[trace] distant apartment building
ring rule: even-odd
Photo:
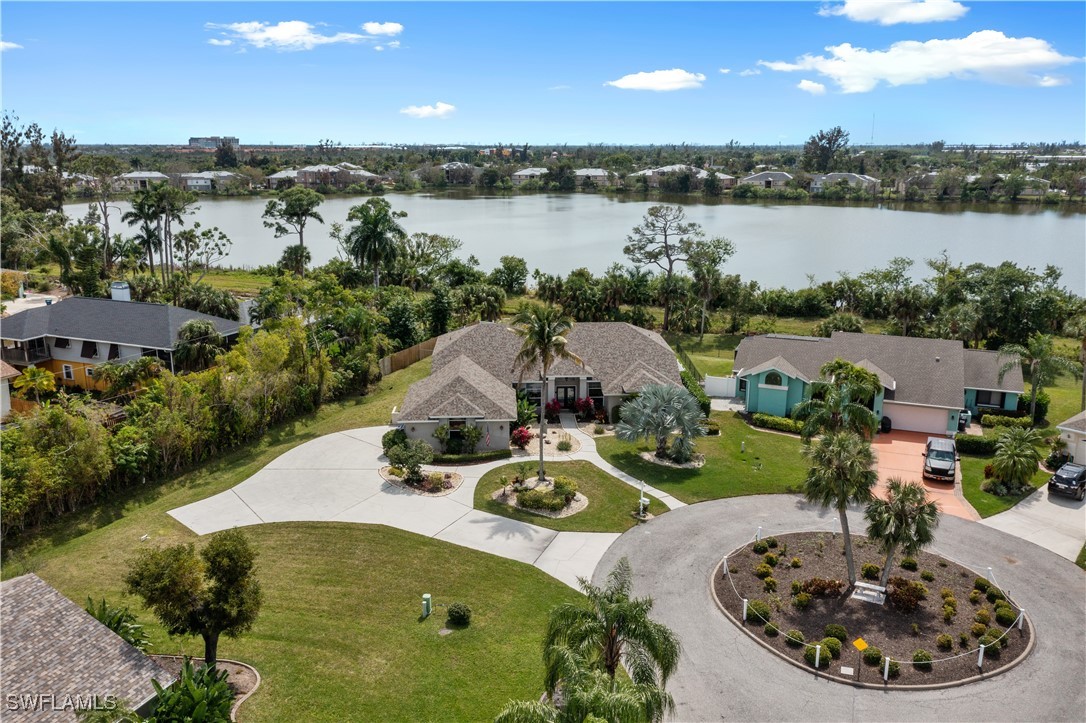
[[[878,194],[880,187],[880,180],[876,178],[863,174],[834,172],[827,174],[816,174],[811,177],[810,193],[820,193],[843,182],[848,184],[851,188],[860,189],[869,194]]]
[[[236,148],[240,146],[240,140],[236,137],[225,137],[213,136],[211,137],[190,137],[188,143],[189,148],[214,149],[225,143]]]
[[[753,185],[769,189],[772,188],[782,188],[786,186],[788,182],[793,180],[793,176],[789,173],[777,171],[763,171],[743,178],[737,182],[742,185]]]
[[[294,180],[296,184],[307,188],[316,189],[323,186],[328,186],[341,190],[356,184],[374,185],[383,181],[382,177],[349,163],[343,163],[336,165],[318,164],[297,169]]]
[[[544,175],[548,174],[548,169],[540,167],[531,167],[516,171],[512,175],[511,179],[514,186],[518,186],[529,181],[542,179]]]
[[[711,175],[709,171],[685,164],[674,164],[666,166],[641,170],[630,174],[632,178],[644,177],[649,187],[658,188],[665,177],[687,174],[698,182],[703,182]],[[733,188],[736,184],[735,177],[722,173],[713,171],[723,190]]]
[[[184,173],[179,175],[178,181],[183,189],[198,192],[210,192],[219,189],[221,185],[230,182],[235,182],[246,187],[251,187],[251,182],[246,178],[236,173],[225,171],[207,171],[195,173]]]

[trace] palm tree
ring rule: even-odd
[[[134,192],[131,202],[132,208],[121,216],[121,220],[132,226],[139,224],[140,228],[135,240],[144,247],[148,255],[149,273],[154,276],[154,250],[162,248],[161,229],[161,221],[155,196],[151,188]]]
[[[844,542],[847,567],[850,585],[855,585],[856,577],[847,513],[849,503],[866,504],[872,500],[872,490],[877,480],[877,474],[874,469],[874,456],[869,444],[856,433],[849,431],[836,431],[825,434],[816,441],[803,449],[803,454],[813,463],[805,481],[804,495],[808,501],[826,508],[834,508],[838,511]]]
[[[544,456],[543,452],[546,429],[547,376],[551,368],[558,360],[567,359],[578,365],[583,366],[582,360],[567,349],[567,333],[572,330],[573,321],[554,306],[523,305],[514,318],[512,330],[522,338],[522,346],[513,363],[514,370],[519,370],[521,382],[526,374],[538,366],[541,370],[542,387],[539,410],[540,420],[539,480],[545,480]]]
[[[41,402],[40,397],[42,393],[50,393],[55,391],[56,383],[54,374],[45,368],[30,366],[25,369],[20,376],[14,380],[13,385],[19,395],[25,399],[27,394],[32,392],[37,403]]]
[[[1064,327],[1064,334],[1073,337],[1080,339],[1079,364],[1086,367],[1086,312],[1073,318],[1066,323]],[[1086,374],[1081,374],[1081,387],[1080,410],[1086,409]]]
[[[1003,431],[997,439],[995,456],[992,462],[993,471],[996,477],[1010,487],[1009,494],[1015,494],[1030,487],[1029,482],[1036,470],[1043,456],[1038,447],[1044,442],[1038,430],[1009,427]]]
[[[366,263],[373,268],[375,291],[379,286],[381,266],[395,259],[399,251],[399,244],[407,238],[407,233],[396,220],[407,216],[406,212],[392,210],[388,201],[382,198],[371,198],[363,204],[352,207],[348,213],[348,221],[358,222],[345,235],[345,246],[360,268]]]
[[[793,408],[793,417],[798,420],[804,420],[803,437],[810,438],[820,433],[833,433],[841,431],[849,431],[860,435],[873,434],[878,424],[875,414],[864,404],[856,400],[863,398],[868,392],[854,382],[846,381],[838,383],[816,379],[811,385],[809,395]]]
[[[198,319],[194,319],[183,323],[178,332],[178,338],[174,348],[174,359],[182,368],[188,371],[194,371],[208,367],[213,363],[217,355],[224,350],[224,341],[212,322]]]
[[[867,537],[877,542],[886,554],[880,584],[886,587],[895,553],[900,548],[904,554],[912,556],[933,542],[935,530],[939,523],[939,511],[936,503],[929,500],[922,484],[907,482],[895,477],[887,481],[887,500],[875,499],[866,507],[865,518],[868,522]]]
[[[649,440],[656,444],[655,454],[659,458],[669,458],[680,463],[688,461],[692,455],[694,439],[704,435],[705,430],[701,423],[703,416],[697,400],[686,388],[670,385],[645,385],[637,397],[623,404],[621,408],[621,420],[616,427],[616,438],[626,441]],[[678,432],[669,451],[668,444],[672,433]]]
[[[584,578],[579,578],[579,585],[587,600],[587,605],[567,603],[552,609],[544,637],[545,688],[552,696],[557,686],[570,675],[570,653],[585,662],[587,667],[605,672],[612,682],[624,660],[631,679],[635,684],[657,686],[662,690],[677,667],[682,647],[675,634],[666,626],[650,619],[653,602],[651,598],[631,598],[632,574],[629,562],[624,556],[608,575],[605,586],[597,587]]]
[[[999,371],[999,381],[1002,382],[1005,374],[1017,365],[1025,364],[1029,371],[1031,382],[1030,418],[1034,424],[1038,423],[1036,416],[1037,395],[1042,388],[1052,383],[1060,373],[1067,373],[1076,377],[1082,374],[1082,365],[1059,355],[1055,350],[1052,336],[1034,333],[1029,339],[1026,346],[1015,344],[1006,344],[999,349],[999,359],[1003,361]]]

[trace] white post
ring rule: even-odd
[[[985,650],[985,644],[981,643],[979,648],[978,661],[978,668],[982,668]]]
[[[644,491],[645,483],[643,479],[640,482],[639,505],[639,516],[644,518],[645,512],[645,499]]]
[[[726,577],[729,573],[728,564],[728,559],[726,554],[723,559],[722,568],[722,577]]]
[[[742,440],[741,443],[741,452],[744,453],[745,453],[745,440]]]
[[[757,529],[756,537],[756,541],[760,541],[761,539],[762,528],[760,525]]]
[[[884,681],[888,680],[889,672],[889,667],[890,661],[889,657],[885,657],[884,660],[884,672],[883,670]]]
[[[820,657],[821,645],[816,645],[816,651],[815,668],[818,669],[820,662]]]
[[[748,604],[748,599],[744,598],[743,601],[743,622],[746,622],[747,618]]]
[[[1024,609],[1020,609],[1018,620],[1018,624],[1017,626],[1019,630],[1023,630],[1023,623],[1025,611]]]
[[[992,567],[987,567],[986,578],[989,582],[993,582],[993,572]]]

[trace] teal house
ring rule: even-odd
[[[747,411],[787,417],[809,392],[811,383],[818,379],[822,365],[840,357],[876,374],[882,386],[870,406],[878,419],[889,418],[891,428],[933,434],[952,434],[957,431],[961,411],[966,408],[974,415],[987,409],[1015,410],[1023,388],[1021,369],[1017,365],[999,379],[1000,361],[996,352],[967,349],[958,341],[840,332],[836,332],[829,338],[776,334],[748,337],[737,347],[735,365],[738,394],[744,400]]]

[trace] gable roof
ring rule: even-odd
[[[115,695],[137,709],[155,695],[152,679],[167,687],[177,678],[100,623],[84,610],[35,575],[28,574],[0,583],[0,616],[4,633],[0,641],[0,663],[4,696],[23,694],[54,695],[59,706],[66,696]],[[76,720],[72,710],[16,710],[6,709],[4,720]]]
[[[1086,411],[1083,411],[1064,421],[1056,425],[1058,429],[1075,432],[1086,435]]]
[[[1005,373],[1002,380],[999,379],[999,369],[1009,357],[1000,358],[999,352],[977,349],[964,349],[964,387],[968,388],[998,391],[1022,392],[1024,383],[1021,365],[1016,363]]]
[[[516,394],[511,385],[498,379],[474,362],[466,355],[460,354],[433,371],[430,376],[411,385],[405,397],[402,409],[397,415],[397,421],[421,421],[438,418],[516,419]]]
[[[758,374],[765,371],[774,370],[793,378],[797,378],[805,382],[810,382],[811,378],[807,376],[781,356],[779,355],[748,369],[742,369],[738,376],[743,377]]]
[[[21,372],[17,369],[6,362],[0,360],[0,379],[7,379],[20,376]]]
[[[776,181],[785,181],[792,180],[793,176],[788,173],[780,171],[762,171],[740,179],[740,183],[744,183],[760,181],[768,179]]]
[[[28,309],[5,318],[0,329],[0,339],[21,341],[48,336],[104,342],[159,349],[171,349],[176,341],[180,327],[186,322],[192,320],[210,321],[221,335],[228,336],[237,334],[240,327],[239,322],[168,305],[84,297],[71,297],[55,304]]]

